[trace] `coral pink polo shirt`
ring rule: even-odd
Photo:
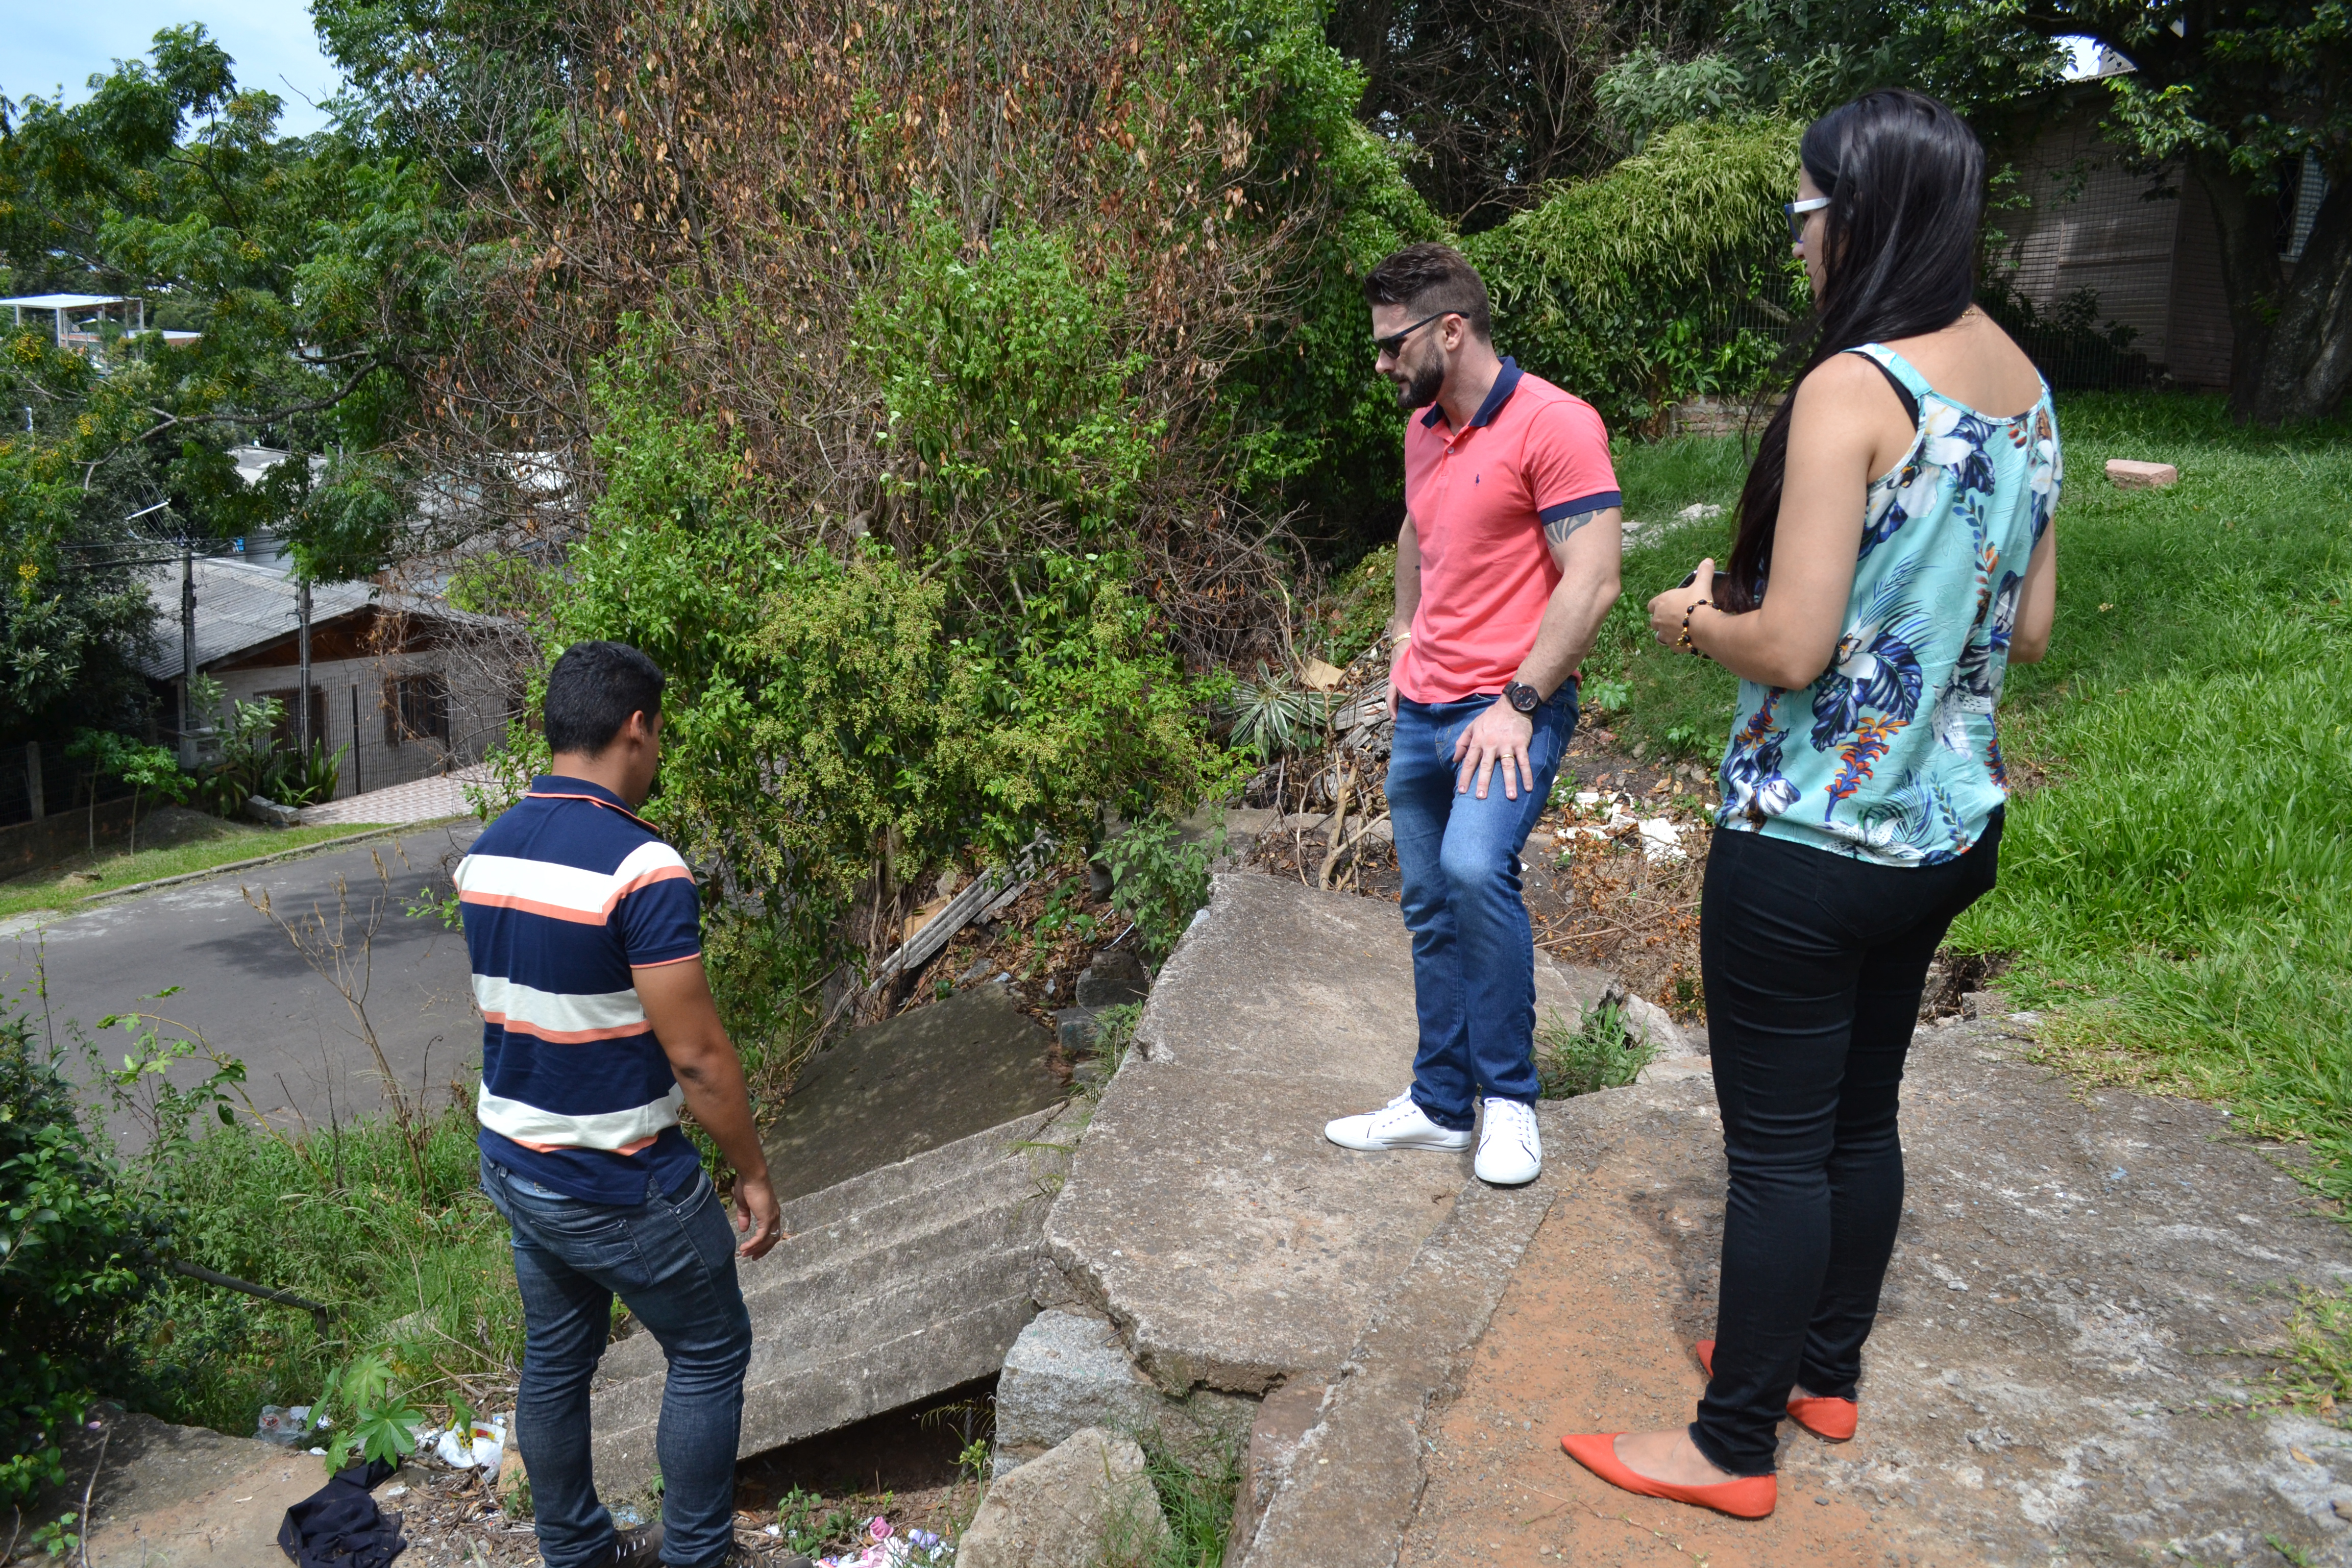
[[[1405,439],[1406,500],[1420,553],[1421,594],[1410,641],[1395,663],[1392,678],[1401,695],[1426,704],[1499,692],[1512,679],[1532,647],[1546,605],[1561,577],[1544,540],[1543,527],[1559,518],[1622,504],[1603,421],[1591,405],[1505,360],[1488,397],[1465,431],[1454,433],[1438,404],[1408,423]]]

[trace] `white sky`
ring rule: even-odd
[[[2098,46],[2090,38],[2076,37],[2058,40],[2068,47],[2071,57],[2065,74],[2068,79],[2076,79],[2095,75],[2098,68]]]
[[[87,76],[110,71],[115,59],[144,57],[158,28],[200,21],[233,57],[237,83],[275,92],[284,101],[279,133],[299,136],[324,128],[327,118],[315,108],[340,86],[340,71],[321,54],[305,0],[0,0],[0,93],[19,101],[31,93],[51,98],[62,88],[68,104],[88,98]]]

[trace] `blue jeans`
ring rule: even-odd
[[[1484,799],[1456,790],[1455,743],[1468,726],[1497,699],[1478,696],[1442,704],[1423,704],[1401,697],[1386,788],[1402,882],[1402,912],[1412,937],[1419,1031],[1412,1098],[1431,1121],[1452,1131],[1470,1130],[1481,1095],[1532,1103],[1538,1096],[1533,1053],[1535,1014],[1532,930],[1522,898],[1517,855],[1545,807],[1577,719],[1575,684],[1570,681],[1535,710],[1528,752],[1536,785],[1508,799],[1498,765]]]
[[[648,1186],[645,1203],[627,1208],[571,1199],[486,1159],[479,1173],[483,1189],[512,1226],[514,1260],[528,1333],[517,1408],[518,1438],[532,1487],[537,1539],[546,1568],[589,1568],[605,1559],[615,1542],[614,1522],[595,1494],[590,1458],[589,1384],[610,1336],[612,1300],[616,1295],[662,1346],[669,1365],[656,1445],[663,1480],[664,1563],[693,1568],[723,1563],[731,1550],[733,1490],[744,1377],[751,1345],[751,1323],[736,1279],[734,1235],[709,1179],[700,1173],[675,1198]]]

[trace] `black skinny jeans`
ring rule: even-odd
[[[2001,818],[1997,813],[1972,849],[1957,860],[1928,868],[1890,868],[1745,831],[1716,833],[1705,878],[1701,942],[1712,1062],[1729,1170],[1714,1373],[1689,1432],[1699,1450],[1717,1467],[1744,1477],[1774,1470],[1777,1432],[1793,1385],[1817,1396],[1853,1397],[1900,1219],[1904,1182],[1897,1118],[1900,1082],[1930,960],[1953,920],[1994,885]]]

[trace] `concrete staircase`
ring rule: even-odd
[[[749,1456],[905,1405],[995,1372],[1034,1311],[1029,1283],[1046,1215],[1085,1120],[1083,1104],[1038,1111],[787,1202],[782,1215],[789,1238],[740,1273],[755,1333],[739,1454]],[[653,1336],[640,1331],[608,1349],[592,1395],[595,1468],[600,1487],[614,1497],[644,1487],[656,1474],[656,1435],[665,1380],[665,1360]]]

